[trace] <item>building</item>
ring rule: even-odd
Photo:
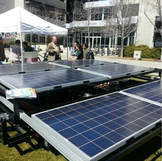
[[[24,8],[49,22],[53,23],[60,26],[65,26],[66,18],[66,0],[0,0],[0,13],[1,13],[5,12],[15,7],[19,6]],[[30,34],[26,35],[26,40],[28,41],[44,43],[46,40],[44,39],[46,39],[44,35],[33,35]]]
[[[121,44],[121,35],[114,22],[118,19],[114,16],[114,12],[116,9],[116,5],[114,0],[73,0],[73,9],[71,12],[71,22],[66,25],[69,29],[69,42],[76,40],[82,43],[86,43],[89,41],[91,48],[107,48],[109,49],[120,48]],[[127,26],[129,25],[135,29],[129,32],[129,33],[124,40],[124,45],[133,45],[131,44],[140,45],[146,45],[150,47],[160,47],[160,43],[161,37],[159,33],[155,29],[155,24],[159,24],[158,21],[158,16],[156,8],[155,0],[129,0],[128,14],[123,17],[124,21],[127,21],[128,17],[130,22]],[[120,14],[119,12],[115,13]]]

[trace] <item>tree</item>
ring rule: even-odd
[[[107,19],[109,25],[114,27],[111,28],[116,31],[114,32],[117,32],[117,34],[121,39],[121,57],[123,57],[124,40],[130,35],[130,34],[135,32],[137,27],[136,18],[133,16],[137,16],[138,11],[137,7],[138,8],[136,4],[129,0],[113,0],[112,4],[113,8],[113,10],[112,15],[110,19]]]

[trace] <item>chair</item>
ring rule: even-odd
[[[38,52],[36,51],[32,52],[26,52],[22,53],[24,54],[24,60],[26,63],[37,62],[38,60]]]

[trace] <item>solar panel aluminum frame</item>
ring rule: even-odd
[[[90,66],[91,64],[91,66],[104,65],[105,63],[112,64],[114,63],[112,63],[99,60],[90,59],[84,60],[83,59],[81,60],[70,61],[64,60],[59,61],[53,62],[50,63],[53,64],[63,67],[68,68],[77,68],[81,66],[82,67]],[[72,65],[68,65],[68,63],[64,63],[64,61],[66,62],[70,62],[71,64]],[[82,63],[77,65],[75,63]]]
[[[156,125],[161,120],[159,120],[154,123],[143,129],[138,133],[135,134],[137,135],[133,135],[126,138],[120,142],[117,143],[112,146],[104,151],[95,156],[91,158],[63,137],[56,132],[51,129],[50,127],[46,127],[46,125],[40,121],[40,120],[33,117],[34,118],[31,118],[24,113],[22,113],[21,115],[20,113],[20,118],[23,120],[35,130],[45,139],[55,148],[69,160],[72,161],[96,161],[103,158],[104,157],[113,152],[119,148],[123,146],[127,143],[127,141],[133,137],[135,137],[135,138],[154,128]],[[48,130],[48,134],[47,132]]]
[[[69,141],[55,131],[42,121],[36,116],[39,113],[31,115],[31,118],[33,121],[29,123],[27,123],[37,131],[39,131],[39,134],[44,138],[54,147],[59,151],[68,159],[72,161],[96,161],[104,157],[113,152],[119,148],[127,144],[127,141],[133,138],[136,138],[147,132],[157,126],[155,125],[161,121],[162,121],[162,119],[160,119],[142,129],[129,136],[117,143],[113,145],[107,149],[92,157],[90,157],[83,152]],[[82,101],[76,103],[70,104],[71,105],[77,104],[83,102],[84,102],[112,94],[112,93],[110,94],[108,94],[101,96]],[[21,118],[26,122],[30,121],[29,120],[29,118],[23,117]],[[68,106],[70,105],[66,105],[58,108],[56,109],[63,108]],[[36,123],[36,126],[33,125],[33,122]],[[115,92],[113,93],[118,93],[119,92]],[[48,137],[47,134],[47,130],[48,132]],[[49,111],[51,110],[46,110]],[[56,138],[55,140],[53,139]]]
[[[161,80],[156,80],[158,81],[155,81],[144,84],[133,87],[120,91],[119,93],[126,95],[130,97],[138,99],[142,101],[142,100],[149,103],[154,104],[158,106],[162,107],[162,103],[156,102],[158,101],[153,101],[153,100],[140,96],[127,92],[127,90],[131,90],[132,88],[132,90],[139,87],[145,86],[149,84],[152,84],[157,82],[161,82]]]
[[[147,68],[147,70],[143,70],[131,73],[118,74],[118,76],[114,76],[106,74],[100,73],[93,71],[89,70],[91,69],[87,69],[84,67],[85,68],[78,67],[77,70],[93,74],[96,74],[101,75],[108,78],[108,79],[112,80],[128,77],[135,76],[140,74],[144,74],[153,72],[156,70],[153,68]]]
[[[38,88],[36,88],[36,92],[42,92],[55,89],[56,88],[63,88],[67,87],[80,85],[88,83],[94,83],[101,82],[106,80],[108,79],[102,76],[100,77],[97,75],[98,78],[93,79],[95,78],[93,78],[80,81],[78,81],[67,83],[56,85],[49,86]],[[16,89],[16,87],[5,81],[0,78],[0,84],[1,84],[7,88],[10,89]]]
[[[56,67],[58,71],[59,70],[65,69],[64,68],[66,67],[60,66],[56,66],[55,68],[51,67],[50,66],[50,65],[54,65],[56,64],[52,64],[43,62],[44,63],[38,62],[40,63],[33,63],[27,64],[29,63],[24,64],[24,68],[25,68],[28,68],[28,66],[33,66],[33,69],[30,70],[28,69],[29,70],[25,69],[27,70],[24,69],[24,72],[22,73],[31,73],[43,71],[50,70],[57,70],[55,69]],[[4,73],[0,72],[0,75],[10,75],[17,74],[21,73],[21,64],[6,64],[1,66],[2,68],[2,69],[6,66],[10,67],[8,68],[16,67],[16,71],[10,72],[10,70],[7,74],[6,72]],[[36,68],[38,68],[37,66],[41,66],[46,68],[35,69],[34,70],[34,66],[36,66]],[[19,71],[18,69],[19,67]],[[49,67],[48,66],[49,64]]]
[[[57,63],[53,62],[49,62],[49,64],[50,64],[62,67],[69,69],[71,69],[71,67],[70,66]]]
[[[5,104],[5,108],[6,107],[13,112],[14,112],[14,105],[8,100],[2,96],[0,96],[0,101],[4,106]]]

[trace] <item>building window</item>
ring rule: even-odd
[[[105,20],[112,17],[113,15],[113,8],[111,7],[107,8],[104,8],[104,18]]]
[[[96,9],[92,9],[91,12],[91,20],[102,20],[102,14],[103,8],[94,8]]]

